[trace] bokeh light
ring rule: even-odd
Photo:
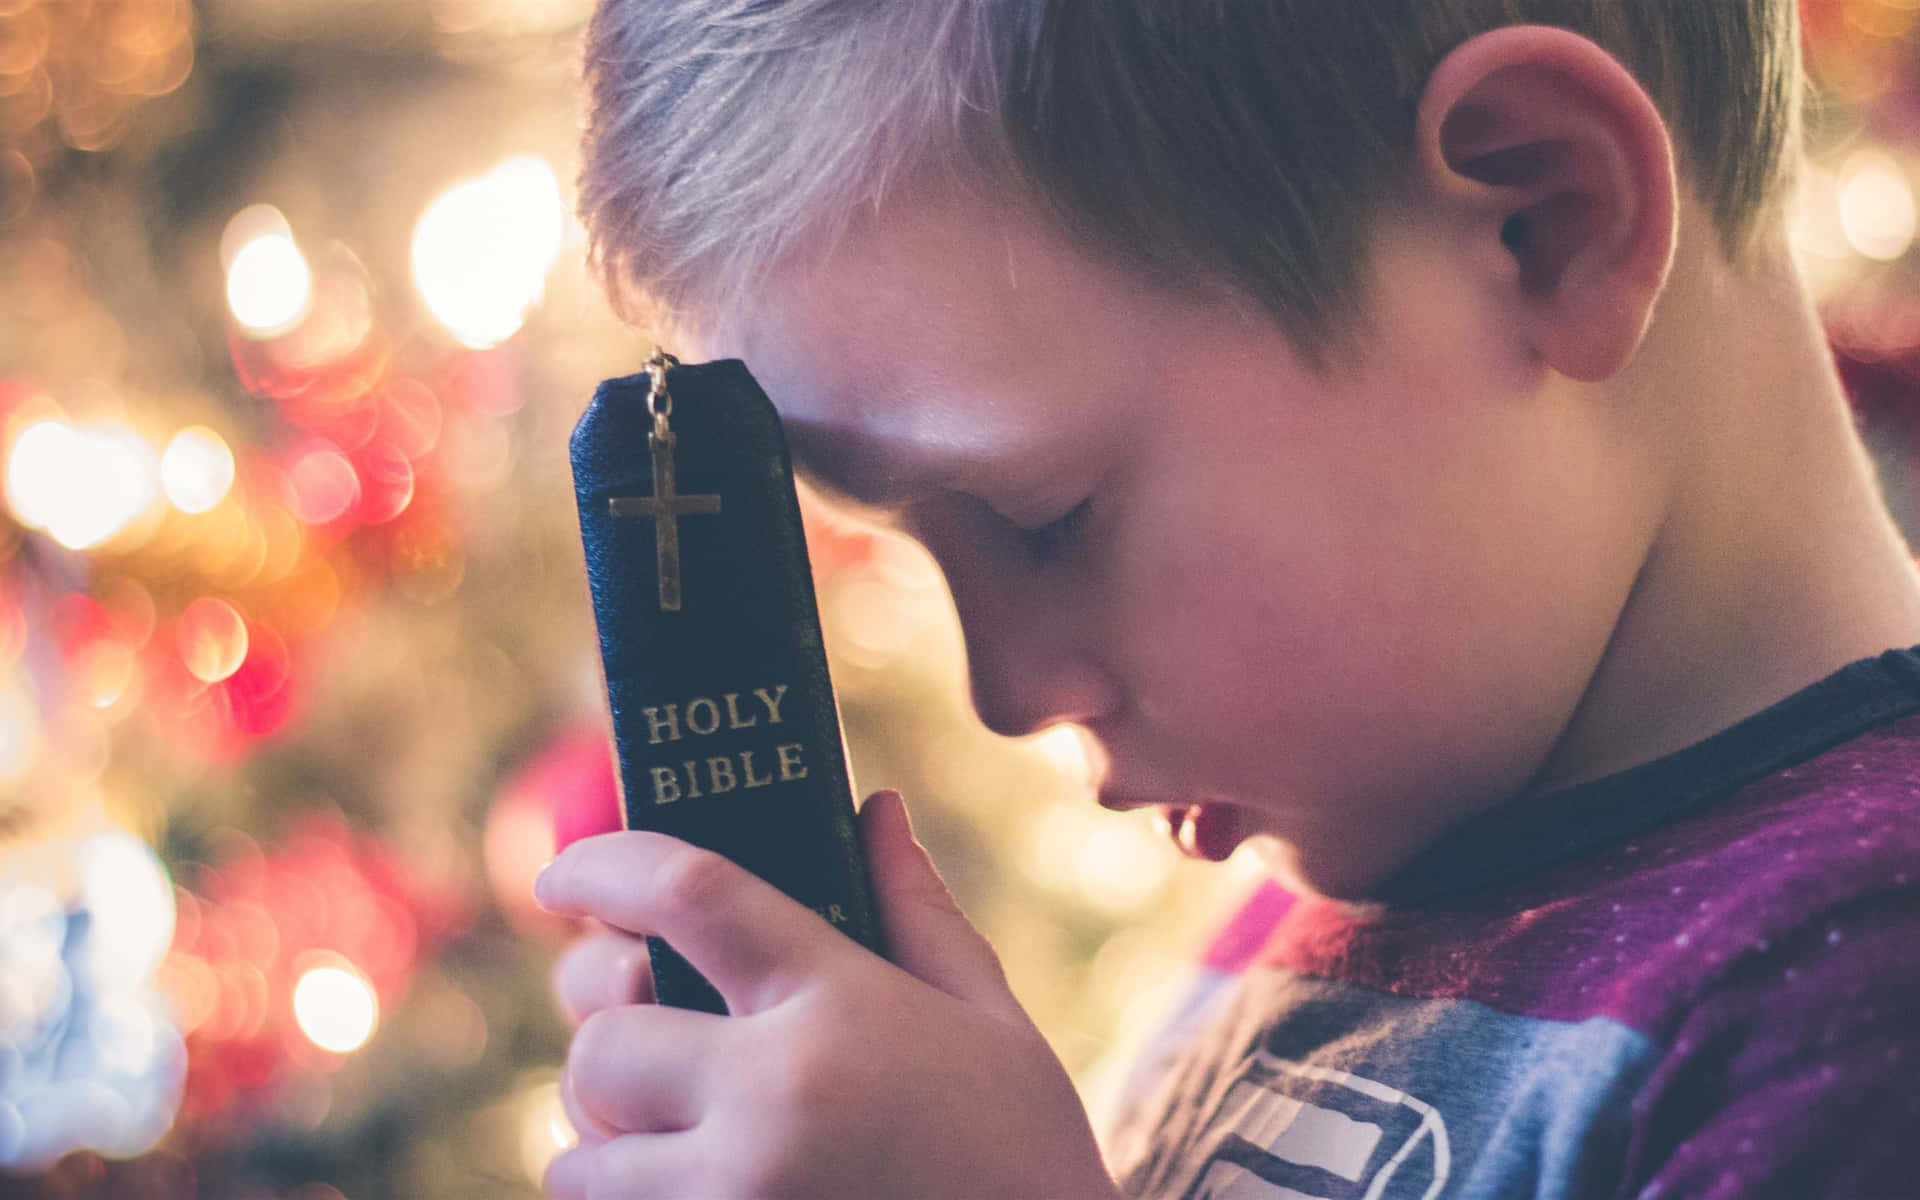
[[[69,549],[88,549],[110,540],[148,510],[160,494],[159,461],[151,446],[130,428],[115,423],[81,428],[53,418],[29,424],[16,438],[7,458],[6,489],[8,505],[23,525],[43,530]]]
[[[309,525],[324,525],[341,519],[349,514],[360,499],[360,480],[351,462],[342,452],[330,445],[316,444],[296,453],[287,470],[288,500],[295,517]]]
[[[109,636],[92,641],[70,658],[69,671],[73,696],[83,704],[95,709],[109,709],[118,703],[134,689],[138,673],[135,648],[125,642]]]
[[[398,378],[390,384],[381,398],[379,433],[381,440],[398,450],[410,460],[418,460],[432,452],[439,439],[443,417],[439,401],[433,391],[417,381]]]
[[[365,524],[379,524],[392,520],[406,510],[414,499],[416,482],[412,464],[401,450],[381,443],[356,454],[356,473],[360,486],[358,519]]]
[[[577,1138],[565,1111],[557,1081],[547,1081],[529,1088],[521,1095],[518,1106],[519,1112],[522,1165],[531,1181],[540,1181],[554,1158],[577,1144]]]
[[[1078,843],[1070,860],[1074,879],[1088,905],[1119,917],[1133,914],[1153,900],[1170,879],[1177,859],[1168,842],[1140,820],[1114,820],[1109,817],[1088,831]]]
[[[1841,170],[1838,204],[1841,229],[1849,245],[1863,257],[1887,263],[1905,256],[1916,236],[1916,202],[1912,184],[1899,162],[1884,151],[1864,148],[1851,155]]]
[[[116,830],[89,836],[78,849],[79,891],[83,904],[93,913],[87,950],[96,977],[120,981],[130,987],[149,978],[165,955],[173,937],[175,917],[174,890],[165,868],[152,849],[132,834]]]
[[[0,788],[19,782],[32,769],[38,757],[42,736],[37,707],[17,678],[0,679]]]
[[[1136,914],[1159,894],[1171,879],[1178,855],[1167,840],[1155,834],[1143,818],[1120,819],[1079,799],[1050,804],[1034,812],[1026,821],[1023,865],[1030,878],[1049,891],[1113,918]]]
[[[198,514],[211,510],[229,493],[235,478],[236,464],[231,449],[218,433],[202,425],[180,430],[169,442],[160,459],[161,484],[168,500],[183,513]]]
[[[238,669],[218,686],[231,729],[246,737],[265,737],[283,728],[292,716],[296,689],[290,685],[292,660],[284,640],[269,626],[249,625],[247,656]]]
[[[284,333],[300,322],[313,301],[314,276],[305,256],[289,232],[267,231],[252,238],[237,248],[227,269],[227,300],[235,321],[256,337],[269,337]]]
[[[180,655],[190,674],[202,682],[210,684],[219,682],[232,676],[245,660],[249,646],[247,623],[233,605],[218,597],[206,596],[196,600],[183,611],[177,627],[177,638]]]
[[[315,1046],[332,1053],[345,1054],[357,1050],[369,1040],[378,1024],[379,1000],[371,982],[349,964],[338,960],[310,966],[300,974],[293,991],[293,1010],[299,1029]]]
[[[428,310],[464,345],[481,349],[501,343],[519,330],[530,307],[542,297],[547,274],[557,259],[565,233],[566,211],[557,178],[548,163],[536,157],[522,156],[506,160],[483,177],[456,184],[431,203],[416,225],[412,245],[413,277]]]

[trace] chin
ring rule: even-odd
[[[1298,895],[1312,895],[1343,902],[1362,903],[1368,901],[1391,876],[1393,870],[1353,860],[1331,852],[1318,853],[1275,835],[1261,834],[1249,839],[1247,845],[1252,848],[1274,879],[1287,890]]]

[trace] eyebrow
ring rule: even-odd
[[[790,451],[796,474],[814,491],[832,503],[874,515],[890,515],[898,511],[903,497],[919,486],[932,485],[937,474],[868,438],[793,421],[786,426]]]

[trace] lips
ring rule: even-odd
[[[1113,782],[1112,760],[1099,737],[1081,728],[1084,748],[1100,806],[1114,812],[1130,812],[1145,809],[1157,809],[1156,822],[1185,856],[1214,862],[1225,861],[1252,831],[1243,823],[1247,814],[1235,805],[1216,801],[1168,802],[1165,792],[1150,796],[1123,790]]]
[[[1115,812],[1129,812],[1151,807],[1165,807],[1165,800],[1126,795],[1103,787],[1098,794],[1097,801],[1102,807]]]
[[[1229,804],[1210,802],[1160,805],[1160,815],[1165,829],[1182,853],[1191,858],[1220,863],[1230,857],[1248,834],[1242,825],[1242,811]]]

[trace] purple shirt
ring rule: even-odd
[[[1180,1051],[1162,1060],[1110,1139],[1111,1158],[1130,1195],[1169,1200],[1437,1200],[1441,1197],[1826,1197],[1865,1200],[1920,1196],[1920,656],[1898,651],[1859,663],[1706,741],[1651,764],[1478,818],[1423,854],[1366,909],[1264,889],[1208,961],[1210,979],[1233,982],[1190,1005]]]

